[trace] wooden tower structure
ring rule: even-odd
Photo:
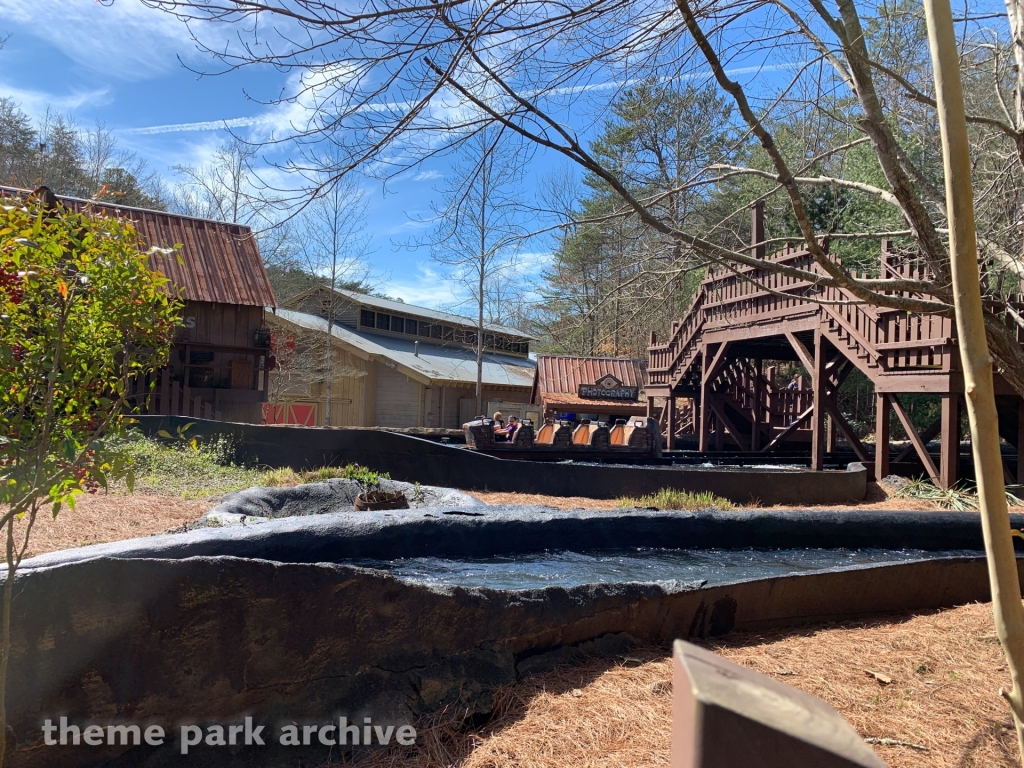
[[[722,450],[727,435],[741,451],[768,453],[785,443],[810,443],[811,469],[821,470],[838,428],[861,461],[874,468],[876,478],[890,474],[889,424],[894,413],[911,440],[896,462],[915,452],[933,482],[946,489],[958,481],[961,412],[964,387],[953,318],[864,305],[846,289],[816,286],[766,268],[740,266],[708,272],[685,316],[672,324],[668,339],[660,343],[653,333],[649,350],[647,398],[653,412],[653,398],[666,398],[667,447],[672,450],[676,433],[684,425],[697,434],[700,451]],[[876,405],[876,446],[863,443],[838,407],[837,392],[852,371],[860,370],[874,386]],[[1024,446],[1024,402],[998,374],[995,378],[1000,410],[1000,433],[1011,446]],[[923,261],[883,240],[880,255],[881,275],[895,278],[929,280],[931,275]],[[900,397],[913,393],[933,394],[941,398],[940,419],[922,432],[916,430]],[[825,275],[806,249],[788,247],[768,257],[762,245],[752,247],[754,256]],[[764,361],[793,361],[801,363],[810,375],[809,386],[777,381]],[[763,206],[755,206],[752,215],[752,242],[764,243]],[[937,457],[930,454],[926,445],[938,435],[942,449]],[[1009,482],[1024,482],[1024,461],[1018,461],[1017,477],[1007,476]],[[689,398],[681,413],[675,398]]]

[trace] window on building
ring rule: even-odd
[[[453,341],[455,336],[455,329],[450,326],[442,326],[443,330],[442,335],[443,340],[449,341]]]
[[[405,333],[409,335],[417,335],[417,328],[418,324],[417,321],[411,318],[405,318]]]
[[[422,337],[431,337],[431,325],[426,322],[420,321],[418,324],[418,335]]]
[[[390,330],[390,322],[391,316],[387,314],[378,312],[376,315],[376,329]]]
[[[484,339],[484,346],[490,348],[495,348],[495,338],[494,334],[485,334]]]
[[[465,343],[467,344],[476,345],[477,341],[477,332],[473,330],[466,330],[464,335]]]
[[[375,312],[366,309],[362,309],[360,315],[360,325],[371,328],[375,327]]]
[[[430,334],[431,338],[438,339],[442,338],[442,326],[433,323],[430,327]]]
[[[391,326],[390,331],[397,333],[404,333],[405,320],[403,317],[397,316],[391,316]]]

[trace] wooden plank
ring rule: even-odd
[[[770,443],[760,450],[761,453],[767,453],[799,429],[804,422],[810,417],[813,412],[813,407],[807,409],[796,417],[794,421],[781,432],[772,439]]]
[[[909,416],[902,405],[897,395],[894,393],[889,395],[891,404],[906,432],[931,479],[937,486],[940,482],[940,474],[928,452],[927,447],[916,430]]]
[[[878,343],[874,345],[876,349],[885,351],[923,348],[948,345],[952,343],[952,339],[948,337],[939,337],[935,338],[926,338],[896,342]]]

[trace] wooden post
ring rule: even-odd
[[[752,416],[751,451],[758,451],[760,448],[760,432],[762,416],[762,400],[764,391],[762,378],[763,374],[763,362],[761,358],[757,358],[754,362],[754,372],[753,393]]]
[[[708,379],[709,367],[711,363],[709,356],[709,351],[705,345],[702,357],[703,368],[700,392],[699,425],[699,440],[698,447],[699,451],[704,452],[708,450],[710,422],[709,424],[710,409],[709,405],[710,389],[710,383]]]
[[[822,471],[824,466],[825,420],[826,410],[824,404],[826,381],[826,375],[825,371],[826,357],[824,350],[825,342],[820,327],[815,330],[814,357],[812,375],[813,399],[812,428],[812,444],[811,467],[812,471]]]
[[[175,413],[175,405],[172,406],[169,368],[165,367],[161,373],[161,385],[159,393],[160,403],[160,413],[164,415],[171,415]],[[154,412],[151,407],[150,412]]]
[[[654,413],[654,397],[646,397],[646,416],[649,418],[653,417]]]
[[[836,435],[836,423],[831,415],[826,415],[825,442],[825,453],[830,454],[835,451]]]
[[[949,489],[955,485],[958,479],[960,438],[959,431],[959,394],[953,393],[941,395],[941,424],[940,439],[941,443],[940,458],[940,486],[945,489]]]
[[[766,254],[766,247],[764,243],[765,237],[764,210],[764,200],[758,200],[751,207],[751,254],[753,258],[764,259]]]
[[[1020,398],[1018,402],[1018,432],[1017,455],[1017,484],[1024,484],[1024,453],[1024,398]]]
[[[724,444],[726,433],[724,425],[718,415],[714,413],[715,437],[715,450],[721,453],[724,449]]]
[[[675,449],[675,432],[676,410],[676,403],[674,395],[670,394],[666,401],[667,416],[666,423],[666,439],[665,448],[670,451]]]
[[[881,393],[876,393],[875,465],[875,475],[877,481],[889,475],[890,441],[890,412],[888,395]]]

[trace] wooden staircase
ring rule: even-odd
[[[686,315],[672,324],[667,341],[660,343],[653,333],[649,350],[647,397],[688,398],[699,404],[691,418],[704,450],[710,449],[708,435],[713,431],[715,447],[722,449],[725,434],[743,450],[766,451],[784,442],[812,443],[812,467],[821,467],[826,416],[837,427],[863,461],[877,463],[876,471],[888,472],[888,421],[890,408],[898,415],[928,473],[945,487],[955,481],[958,446],[959,400],[964,390],[952,318],[866,306],[845,288],[820,287],[812,280],[800,280],[757,265],[711,271],[702,282]],[[879,421],[875,432],[885,435],[885,449],[877,455],[863,444],[838,409],[837,390],[854,369],[859,371],[874,384]],[[949,433],[938,464],[928,455],[925,436],[917,434],[899,398],[903,393],[929,393],[941,396],[944,427],[931,430],[931,435]],[[882,276],[929,281],[929,270],[920,259],[883,241],[879,263]],[[787,360],[802,363],[810,377],[811,388],[791,391],[760,370],[764,361]],[[770,256],[759,256],[767,263],[784,264],[821,275],[826,274],[806,249],[788,247]],[[1017,397],[1004,382],[997,380],[997,393]],[[1024,435],[1024,407],[1019,431]]]

